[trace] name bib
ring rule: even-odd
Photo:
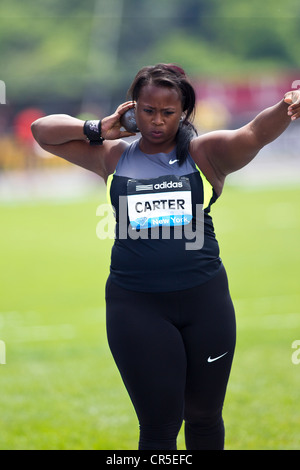
[[[190,182],[188,178],[183,176],[179,177],[172,175],[167,175],[153,179],[145,179],[141,180],[133,179],[128,179],[127,188],[128,214],[130,223],[133,229],[144,229],[161,226],[172,226],[185,225],[190,223],[192,219],[192,207]]]

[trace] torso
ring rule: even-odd
[[[139,142],[135,141],[128,147],[119,160],[114,173],[109,180],[109,192],[116,216],[116,237],[112,252],[111,271],[111,279],[122,287],[133,290],[156,291],[178,290],[195,286],[204,282],[216,273],[220,267],[218,242],[215,238],[212,220],[209,214],[210,206],[217,198],[217,194],[195,163],[190,155],[180,167],[176,155],[176,148],[168,154],[162,153],[151,155],[144,154],[140,149]],[[185,248],[191,238],[186,238],[185,228],[189,226],[195,235],[197,226],[197,217],[198,206],[202,215],[201,229],[204,234],[204,243],[202,247]],[[134,239],[126,232],[129,226],[139,238]],[[158,238],[152,238],[152,228],[158,229]],[[175,237],[177,225],[182,234],[180,238]],[[163,230],[166,226],[169,231],[167,239],[163,235]],[[120,229],[125,234],[125,238],[120,233]],[[123,196],[122,202],[119,196]]]

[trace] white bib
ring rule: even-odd
[[[127,187],[128,215],[132,229],[144,229],[161,226],[171,226],[186,225],[190,223],[192,219],[192,210],[191,189],[189,179],[183,176],[179,177],[172,175],[166,175],[158,178],[143,180],[132,179],[128,180]]]

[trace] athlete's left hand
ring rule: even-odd
[[[300,116],[300,90],[293,90],[295,91],[290,91],[285,94],[284,98],[284,102],[290,105],[288,108],[288,115],[291,116],[291,120],[295,120],[299,118]]]

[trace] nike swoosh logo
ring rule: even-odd
[[[217,357],[213,358],[211,358],[211,355],[207,360],[207,362],[211,363],[212,362],[216,361],[221,358],[225,356],[228,352],[228,351],[223,354]]]
[[[180,161],[177,159],[173,159],[175,160],[169,160],[169,163],[170,165],[175,164],[173,163]]]

